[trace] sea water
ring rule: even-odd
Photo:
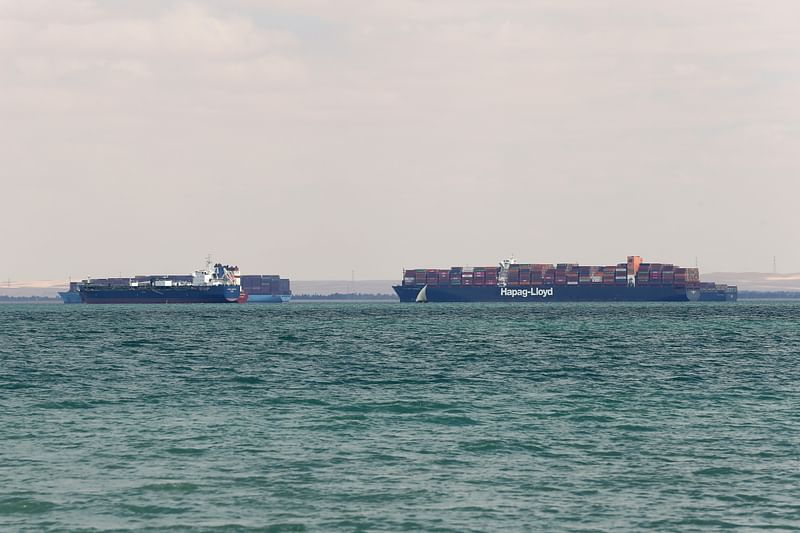
[[[334,304],[150,306],[0,305],[0,531],[120,530],[279,531],[672,531],[800,529],[800,303],[741,302],[732,304]]]

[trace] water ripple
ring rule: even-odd
[[[737,305],[629,304],[481,305],[306,304],[274,306],[0,306],[0,526],[1,530],[394,531],[632,531],[799,530],[800,522],[800,304],[740,301]]]

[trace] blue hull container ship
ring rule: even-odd
[[[77,304],[81,303],[79,288],[80,282],[69,282],[69,291],[58,292],[64,304]]]
[[[241,286],[248,296],[247,303],[284,303],[290,301],[292,297],[289,279],[281,278],[277,275],[241,275]]]
[[[602,302],[615,301],[648,302],[737,301],[737,287],[710,283],[701,283],[698,268],[683,268],[672,264],[646,263],[638,256],[629,256],[627,262],[611,266],[585,266],[571,263],[557,264],[519,264],[513,259],[503,260],[498,267],[453,267],[449,269],[412,269],[404,271],[403,283],[392,287],[402,302],[582,302],[593,301]]]
[[[86,280],[79,285],[78,292],[82,303],[93,304],[179,304],[202,303],[244,303],[248,298],[240,283],[238,267],[219,264],[210,269],[210,262],[205,269],[195,271],[192,276],[141,276],[133,278],[110,278],[99,280]]]

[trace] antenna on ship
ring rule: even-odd
[[[773,256],[773,274],[777,274],[777,269],[776,256]]]

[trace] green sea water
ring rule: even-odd
[[[741,302],[734,304],[619,304],[469,305],[335,304],[152,306],[0,305],[0,531],[196,530],[201,531],[635,531],[800,530],[800,303]]]

